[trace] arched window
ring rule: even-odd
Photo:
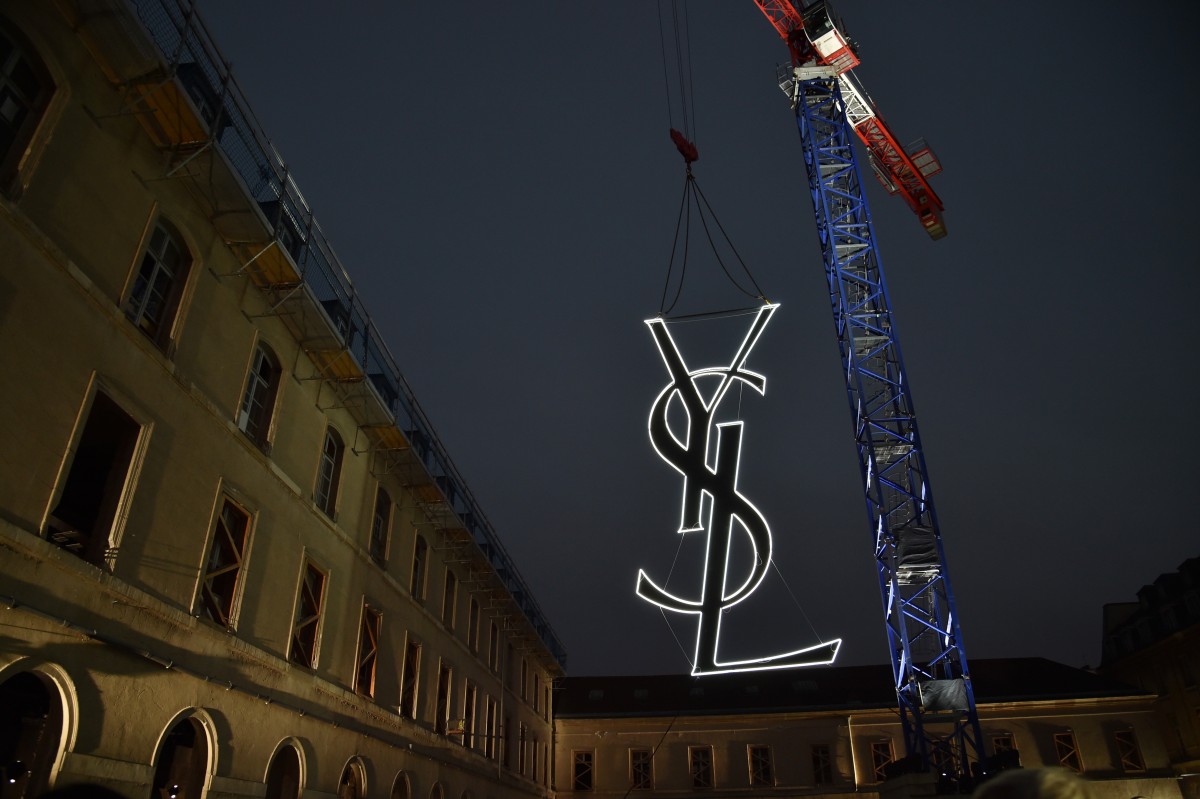
[[[410,592],[415,599],[420,600],[424,598],[426,589],[427,559],[428,546],[423,536],[417,535],[415,539],[410,586]]]
[[[379,564],[383,566],[386,562],[392,512],[392,501],[389,494],[380,485],[377,490],[372,522],[370,545],[370,556]]]
[[[0,684],[0,796],[39,796],[47,789],[63,727],[63,711],[59,699],[37,675],[23,671]]]
[[[337,794],[337,799],[361,799],[366,795],[364,773],[360,763],[352,761],[346,765],[339,782]]]
[[[185,718],[176,724],[165,737],[157,755],[151,795],[155,797],[170,797],[174,799],[199,799],[204,786],[209,757],[207,736],[196,718]]]
[[[21,159],[55,89],[44,66],[31,47],[4,21],[0,19],[0,188],[7,194],[12,195]]]
[[[238,417],[238,427],[261,448],[265,449],[280,376],[280,368],[277,359],[269,347],[261,343],[256,348],[251,364]]]
[[[332,427],[327,427],[320,459],[315,496],[316,505],[331,519],[335,519],[336,503],[344,450],[343,440]]]
[[[430,792],[430,799],[444,799],[444,790],[440,782],[436,782],[433,786]]]
[[[282,746],[275,755],[268,770],[265,795],[266,799],[298,799],[300,791],[300,761],[296,749],[291,746]]]
[[[191,263],[191,256],[180,235],[166,220],[160,218],[156,223],[144,251],[129,294],[124,304],[125,315],[148,337],[165,351],[169,343]]]

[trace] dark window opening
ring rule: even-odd
[[[755,786],[770,786],[774,785],[772,754],[771,749],[767,746],[749,746],[750,785]]]
[[[814,785],[829,785],[833,783],[833,769],[831,747],[827,744],[817,744],[812,746],[811,751]]]
[[[0,27],[0,185],[7,193],[29,141],[46,107],[54,86],[41,62],[33,55],[32,48],[18,42],[18,37]]]
[[[1058,760],[1062,767],[1077,773],[1082,772],[1082,766],[1076,740],[1073,732],[1054,733],[1053,740]]]
[[[576,791],[589,791],[593,789],[593,762],[594,756],[592,751],[578,751],[573,753],[573,768],[572,789]]]
[[[96,565],[103,565],[109,553],[110,538],[142,427],[105,394],[97,391],[80,437],[59,501],[48,518],[45,534],[51,542]]]

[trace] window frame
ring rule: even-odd
[[[370,603],[364,597],[360,616],[359,635],[355,661],[355,668],[353,689],[357,694],[374,699],[376,690],[375,685],[378,672],[378,656],[383,617],[382,611]]]
[[[632,747],[628,749],[630,791],[654,790],[653,759],[653,749],[641,747]],[[642,758],[644,754],[644,762],[639,762]]]
[[[269,451],[276,406],[281,382],[282,368],[277,355],[265,342],[259,341],[255,346],[248,367],[241,400],[238,406],[236,424],[243,434],[264,452]]]
[[[422,601],[426,598],[429,552],[428,544],[424,537],[418,533],[414,539],[412,562],[409,591],[411,596],[418,601]]]
[[[172,355],[172,347],[177,338],[188,284],[194,271],[195,259],[185,237],[177,226],[161,213],[150,220],[137,254],[121,304],[121,310],[129,321],[167,357]],[[179,257],[178,263],[168,265],[165,258],[168,245],[173,245]],[[154,293],[158,294],[160,305],[155,312],[161,318],[151,319],[149,313]]]
[[[130,410],[135,407],[123,394],[113,390],[93,373],[78,414],[54,483],[54,489],[45,508],[40,529],[43,538],[99,568],[111,571],[115,566],[115,561],[129,516],[153,429],[153,422],[148,422],[146,413]],[[96,434],[88,429],[98,402],[107,403],[130,421],[136,430],[128,444],[129,452],[123,479],[119,486],[112,484],[113,473],[109,472],[91,532],[86,543],[86,551],[82,554],[59,539],[69,531],[64,524],[67,520],[58,515],[63,503],[64,495],[77,478],[74,470],[81,465],[80,457],[85,438]]]
[[[476,731],[478,695],[478,687],[469,679],[465,679],[463,693],[463,733],[462,744],[465,748],[474,750],[476,745]]]
[[[1112,740],[1118,756],[1120,769],[1126,773],[1142,773],[1146,771],[1145,761],[1134,727],[1112,731]]]
[[[404,657],[402,664],[400,692],[399,715],[413,721],[417,721],[420,692],[420,679],[422,651],[423,647],[421,641],[410,635],[405,642]]]
[[[210,525],[196,598],[193,604],[195,614],[230,632],[235,632],[245,585],[243,577],[248,562],[256,515],[226,490],[218,492],[218,498]],[[230,569],[227,561],[215,566],[222,573],[214,575],[214,557],[218,547],[222,542],[222,530],[226,528],[225,511],[228,507],[244,518],[244,524],[240,534],[241,544],[240,551],[232,536],[227,533],[224,540],[235,553],[236,568]],[[210,605],[216,603],[211,597],[211,584],[216,577],[223,577],[227,574],[232,574],[233,587],[229,591],[228,606],[223,619],[214,618]]]
[[[38,135],[44,123],[49,117],[52,104],[57,106],[55,116],[61,111],[61,104],[55,101],[61,94],[47,62],[25,33],[6,17],[0,14],[0,35],[7,39],[12,48],[8,61],[0,64],[0,97],[4,96],[6,87],[11,87],[12,93],[18,95],[17,104],[23,108],[24,116],[11,130],[13,134],[9,149],[0,153],[0,193],[14,201],[18,200],[24,187],[25,178],[39,159],[47,137]],[[12,77],[16,61],[23,61],[32,77],[38,82],[35,95],[28,98],[26,88],[16,85]]]
[[[1052,738],[1058,763],[1061,767],[1078,774],[1083,774],[1083,764],[1076,737],[1072,730],[1062,730],[1054,733]]]
[[[445,571],[441,615],[442,624],[447,630],[453,632],[455,628],[458,589],[457,578],[453,570],[447,567]]]
[[[590,749],[582,749],[580,750],[572,750],[571,771],[571,791],[595,791],[595,751]]]
[[[303,559],[297,591],[287,657],[288,661],[306,668],[315,670],[319,663],[319,654],[326,598],[328,594],[329,572],[306,554]],[[300,638],[301,634],[309,637],[308,643],[309,649],[307,661],[299,658],[297,643],[305,644]],[[312,574],[320,577],[319,595],[313,598],[308,579]],[[301,616],[302,612],[311,608],[312,614]],[[311,626],[311,636],[307,631]]]
[[[810,758],[813,774],[813,783],[815,787],[835,784],[833,762],[833,754],[831,745],[827,743],[810,744]]]
[[[886,768],[895,761],[895,752],[892,740],[890,739],[871,741],[870,746],[871,761],[875,782],[883,782],[886,778]]]
[[[384,567],[387,563],[388,551],[390,547],[391,532],[394,504],[389,493],[381,484],[377,484],[375,499],[371,519],[371,530],[368,550],[371,557],[377,565]]]
[[[773,753],[770,745],[760,744],[748,744],[746,748],[749,783],[751,787],[773,787],[775,783],[775,776],[773,764]]]
[[[345,451],[345,440],[332,424],[327,423],[318,460],[317,477],[314,487],[313,500],[319,510],[332,521],[337,522],[337,508]]]
[[[688,754],[689,771],[692,789],[712,790],[716,786],[713,750],[712,745],[688,745]]]

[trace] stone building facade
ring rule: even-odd
[[[129,797],[538,797],[550,792],[551,683],[563,673],[566,652],[418,406],[311,212],[189,4],[170,0],[4,0],[0,7],[0,395],[0,778],[4,799],[80,782],[105,785]]]
[[[888,666],[749,673],[701,678],[678,676],[567,678],[556,705],[555,782],[559,799],[675,799],[702,794],[713,797],[907,797],[971,791],[969,785],[953,784],[939,774],[897,774],[894,766],[904,747]],[[1154,694],[1043,659],[1021,658],[972,662],[983,741],[992,768],[1062,766],[1090,780],[1095,799],[1178,798],[1181,792],[1153,716]],[[951,775],[957,753],[951,743],[933,755]],[[935,713],[926,720],[936,726]]]

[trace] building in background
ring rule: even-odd
[[[1159,697],[1157,708],[1171,763],[1182,778],[1182,788],[1189,799],[1200,797],[1200,557],[1187,559],[1176,571],[1163,574],[1137,592],[1137,602],[1105,604],[1103,612],[1102,674],[1156,693]]]
[[[555,781],[559,799],[626,799],[638,796],[666,799],[703,793],[712,797],[779,796],[925,796],[959,790],[937,774],[897,774],[903,743],[889,666],[828,667],[806,671],[769,671],[702,678],[675,676],[566,678],[555,708]],[[1092,784],[1095,799],[1180,797],[1179,787],[1153,716],[1154,694],[1037,657],[973,661],[972,670],[985,749],[994,758],[993,767],[1063,767],[1080,774]],[[952,772],[956,748],[948,741],[932,758]]]
[[[90,781],[136,797],[533,797],[548,794],[552,681],[564,671],[563,647],[413,398],[284,164],[270,144],[199,20],[177,0],[23,0],[0,5],[0,370],[6,377],[0,399],[0,769],[0,796],[35,796],[48,786]]]

